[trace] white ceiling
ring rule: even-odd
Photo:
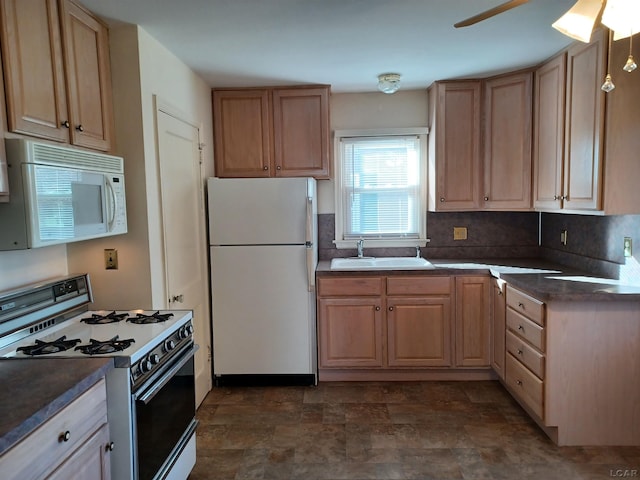
[[[332,85],[333,92],[363,92],[376,90],[378,74],[392,72],[402,74],[402,89],[426,88],[435,80],[482,76],[537,64],[569,44],[571,40],[552,29],[551,24],[573,5],[576,0],[534,0],[473,26],[455,29],[454,23],[500,4],[506,0],[80,0],[86,7],[113,25],[122,22],[137,24],[199,74],[213,87],[262,86],[317,83]]]

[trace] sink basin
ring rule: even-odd
[[[379,270],[408,269],[434,269],[435,267],[424,258],[412,257],[351,257],[347,258],[334,258],[331,262],[331,270]]]

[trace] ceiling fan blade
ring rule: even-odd
[[[469,26],[494,16],[504,12],[528,2],[530,0],[510,0],[493,8],[454,24],[454,27],[457,28]]]

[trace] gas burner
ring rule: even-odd
[[[69,349],[82,341],[79,339],[66,340],[66,336],[63,336],[58,339],[50,342],[45,342],[35,339],[35,345],[30,345],[17,348],[17,351],[22,351],[28,355],[34,356],[50,354],[61,352]]]
[[[119,340],[119,336],[116,336],[111,339],[106,341],[98,341],[90,338],[90,345],[82,345],[75,347],[75,350],[80,350],[82,353],[90,355],[102,354],[106,354],[124,350],[134,343],[134,339]]]
[[[138,313],[136,317],[128,318],[127,321],[136,324],[150,324],[164,322],[173,316],[173,313],[169,313],[161,314],[157,311],[152,314],[148,314]]]
[[[120,321],[129,316],[129,314],[125,312],[125,313],[118,314],[114,311],[105,315],[95,314],[91,314],[90,318],[81,319],[81,321],[90,324],[104,324],[115,323]]]

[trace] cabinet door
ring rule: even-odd
[[[319,300],[318,324],[319,332],[319,364],[320,368],[329,367],[383,367],[383,359],[382,305],[380,299],[376,298],[327,298]]]
[[[69,142],[68,116],[59,15],[57,0],[8,0],[0,2],[0,9],[2,20],[1,38],[8,118],[9,131],[65,142]]]
[[[388,366],[393,367],[418,367],[451,366],[451,310],[449,297],[434,297],[412,298],[391,297],[387,298],[387,336]]]
[[[505,353],[506,349],[505,345],[506,339],[506,301],[505,297],[506,287],[504,281],[493,278],[491,281],[491,365],[500,378],[504,379],[505,371]]]
[[[591,43],[576,42],[568,49],[567,71],[566,114],[565,119],[564,198],[563,208],[573,210],[596,210],[601,208],[601,161],[604,120],[604,93],[600,89],[604,76],[605,48],[604,32],[596,32]]]
[[[213,97],[215,171],[217,177],[271,177],[272,160],[270,92],[266,89],[247,89],[245,90],[213,90]]]
[[[435,162],[436,180],[435,198],[430,207],[438,211],[457,210],[474,210],[479,208],[480,186],[480,153],[481,83],[477,81],[439,83],[435,85],[435,115],[435,151],[429,155],[429,162]]]
[[[85,443],[66,459],[64,463],[49,476],[48,475],[47,480],[66,480],[70,479],[81,480],[109,480],[111,477],[110,470],[109,445],[110,441],[108,424],[104,424],[96,433],[89,438]]]
[[[276,176],[313,176],[317,178],[329,178],[329,148],[330,144],[329,123],[329,86],[320,88],[306,88],[274,89],[273,94],[273,114],[274,152]]]
[[[565,110],[566,53],[563,53],[540,67],[535,74],[534,138],[533,145],[534,179],[534,207],[542,209],[560,209],[563,184],[564,122]]]
[[[455,355],[457,366],[477,367],[490,365],[490,277],[456,277],[456,327]]]
[[[79,6],[69,1],[64,1],[60,3],[63,9],[62,23],[71,123],[71,142],[76,145],[99,150],[108,151],[111,147],[113,114],[112,107],[110,64],[107,27]]]
[[[527,210],[531,208],[531,137],[532,115],[532,73],[525,72],[488,79],[484,85],[484,113],[485,117],[484,130],[484,182],[483,205],[484,209],[509,210]]]

